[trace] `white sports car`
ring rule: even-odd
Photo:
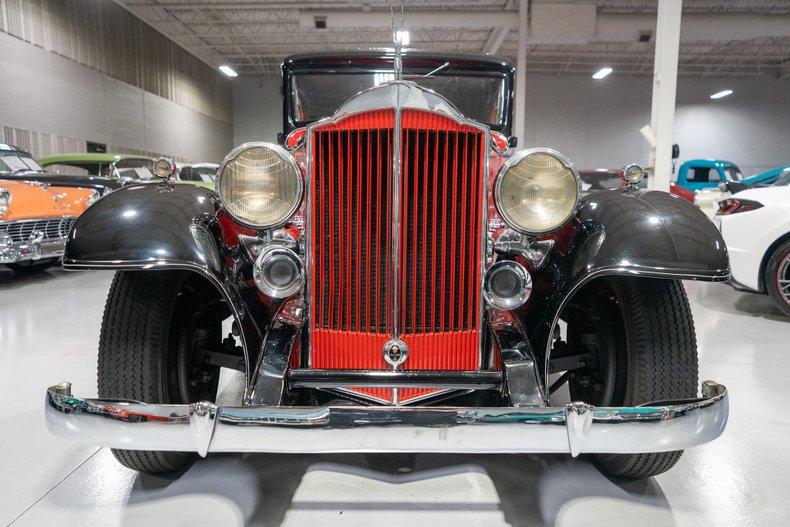
[[[726,243],[729,252],[732,276],[731,283],[735,288],[768,294],[785,314],[790,316],[790,186],[771,186],[745,190],[719,202],[719,208],[714,219]]]

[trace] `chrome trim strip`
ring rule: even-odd
[[[511,408],[367,406],[300,407],[227,407],[205,402],[175,405],[150,405],[138,402],[85,399],[72,395],[69,382],[50,387],[45,394],[45,417],[49,431],[67,440],[115,448],[143,450],[209,452],[333,453],[350,452],[533,453],[637,453],[681,450],[711,441],[723,433],[728,417],[728,397],[726,387],[707,380],[703,385],[701,398],[677,401],[664,401],[636,407],[595,407],[578,402],[558,407]]]
[[[393,140],[393,173],[392,196],[392,250],[393,316],[393,325],[391,333],[391,341],[401,344],[408,350],[407,346],[399,340],[398,314],[399,304],[399,276],[400,236],[400,194],[401,172],[401,114],[402,110],[398,97],[400,91],[396,91],[396,101]]]
[[[359,388],[434,388],[467,390],[472,389],[477,390],[500,389],[503,381],[503,374],[498,371],[483,372],[479,371],[433,370],[339,370],[297,369],[288,371],[288,381],[291,386],[305,388],[340,388],[344,387]]]

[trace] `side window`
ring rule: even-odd
[[[712,181],[719,181],[719,177],[715,168],[709,167],[697,166],[695,167],[689,167],[687,174],[687,181],[697,183],[706,183]]]
[[[180,175],[180,179],[186,181],[191,181],[195,178],[193,178],[192,169],[191,167],[187,167],[182,169]]]
[[[45,167],[45,170],[50,173],[62,175],[81,175],[79,176],[89,175],[89,171],[84,168],[77,167],[68,165],[58,164],[52,164]]]

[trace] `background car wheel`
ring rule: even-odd
[[[698,369],[695,331],[687,297],[681,282],[675,280],[615,277],[594,281],[582,290],[567,311],[568,346],[576,351],[589,352],[595,359],[585,368],[573,371],[569,383],[570,398],[599,406],[632,406],[654,401],[696,397]],[[682,451],[656,453],[604,455],[600,454],[591,456],[605,473],[630,479],[651,477],[669,470],[681,457]]]
[[[764,281],[766,290],[777,306],[785,315],[790,316],[790,239],[778,247],[771,256],[765,268]]]
[[[197,349],[219,349],[224,308],[218,294],[195,273],[180,271],[118,271],[112,282],[103,317],[99,347],[98,372],[98,392],[101,399],[128,399],[151,403],[186,403],[215,400],[220,368],[200,362],[202,356]],[[138,471],[153,474],[177,471],[189,465],[195,458],[195,453],[112,449],[115,456],[126,467]]]
[[[47,258],[49,259],[33,260],[23,261],[23,262],[12,264],[6,264],[7,267],[13,271],[20,274],[40,272],[56,264],[59,260],[59,258]]]

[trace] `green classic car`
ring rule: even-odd
[[[105,177],[117,182],[116,188],[136,183],[156,182],[160,180],[154,175],[153,168],[154,158],[146,156],[131,154],[93,153],[71,153],[48,156],[39,159],[38,163],[50,173],[61,174],[85,174]],[[187,181],[185,182],[212,189],[214,188],[213,182],[198,181]]]

